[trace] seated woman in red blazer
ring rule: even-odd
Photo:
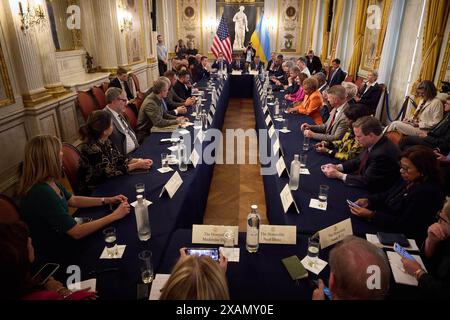
[[[318,81],[314,77],[310,77],[303,81],[303,88],[305,92],[305,96],[304,100],[301,104],[295,105],[287,110],[288,112],[293,113],[297,112],[301,114],[310,116],[316,124],[322,124],[322,118],[320,113],[320,109],[323,104],[323,99],[321,94],[318,89]]]

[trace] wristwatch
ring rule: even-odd
[[[419,280],[420,276],[426,272],[422,269],[420,268],[414,272],[414,277],[415,275],[416,280]]]

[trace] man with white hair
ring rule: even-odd
[[[374,70],[368,73],[367,81],[361,89],[355,99],[356,102],[366,105],[371,109],[372,114],[375,114],[381,95],[381,88],[377,82],[378,76],[378,71]]]

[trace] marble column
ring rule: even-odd
[[[26,107],[33,106],[46,101],[52,98],[51,94],[44,88],[44,78],[41,67],[41,61],[35,32],[32,28],[26,32],[23,31],[19,13],[19,1],[3,2],[4,13],[8,23],[6,33],[12,44],[12,50],[14,57],[14,64],[19,87],[23,97],[23,102]]]
[[[116,0],[93,0],[93,6],[96,19],[97,49],[98,47],[98,63],[103,71],[114,73],[117,69],[118,63],[116,46],[116,42],[113,40],[115,36],[113,26],[112,7],[116,5]]]
[[[67,94],[67,92],[64,87],[60,80],[57,64],[55,63],[56,59],[56,51],[54,43],[49,20],[46,20],[44,24],[39,30],[37,34],[37,39],[38,45],[41,61],[41,65],[43,74],[44,86],[52,96],[56,97]],[[35,3],[41,5],[44,10],[46,17],[49,17],[45,1],[38,1]]]
[[[119,20],[118,4],[122,1],[120,0],[115,0],[111,7],[111,13],[112,21],[111,19],[113,36],[115,41],[117,61],[118,66],[126,67],[130,62],[128,60],[126,42],[126,38],[128,31],[120,31]],[[133,22],[134,24],[137,22]]]
[[[81,18],[82,40],[83,46],[88,53],[93,57],[93,67],[95,68],[99,66],[99,58],[97,44],[97,37],[96,28],[94,23],[92,23],[95,19],[94,9],[92,0],[79,0],[80,8],[82,17]]]

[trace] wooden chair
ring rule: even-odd
[[[144,98],[144,93],[142,92],[141,91],[139,79],[134,73],[130,73],[129,76],[131,79],[134,86],[136,96],[135,100],[135,104],[138,110],[139,110],[141,105],[142,105]]]
[[[78,93],[78,104],[83,117],[86,122],[90,114],[94,111],[99,109],[92,96],[88,92],[80,91]]]
[[[391,132],[387,132],[385,135],[391,142],[398,146],[399,146],[400,141],[403,137],[404,136],[400,133],[396,131],[389,131]]]
[[[133,110],[128,106],[126,106],[124,113],[125,118],[128,120],[130,127],[134,130],[136,129],[137,123],[137,118]]]
[[[63,150],[63,167],[64,173],[69,181],[73,191],[77,193],[78,187],[78,173],[80,157],[80,153],[78,149],[72,145],[68,143],[63,143],[62,152]]]
[[[110,83],[108,82],[103,82],[101,87],[104,92],[107,93],[105,92],[109,89],[109,85]]]
[[[93,86],[95,87],[92,88],[92,92],[97,103],[100,109],[103,109],[107,105],[105,93],[102,88]]]
[[[10,223],[20,221],[19,210],[17,206],[12,200],[12,199],[5,195],[0,194],[0,222],[3,223]]]

